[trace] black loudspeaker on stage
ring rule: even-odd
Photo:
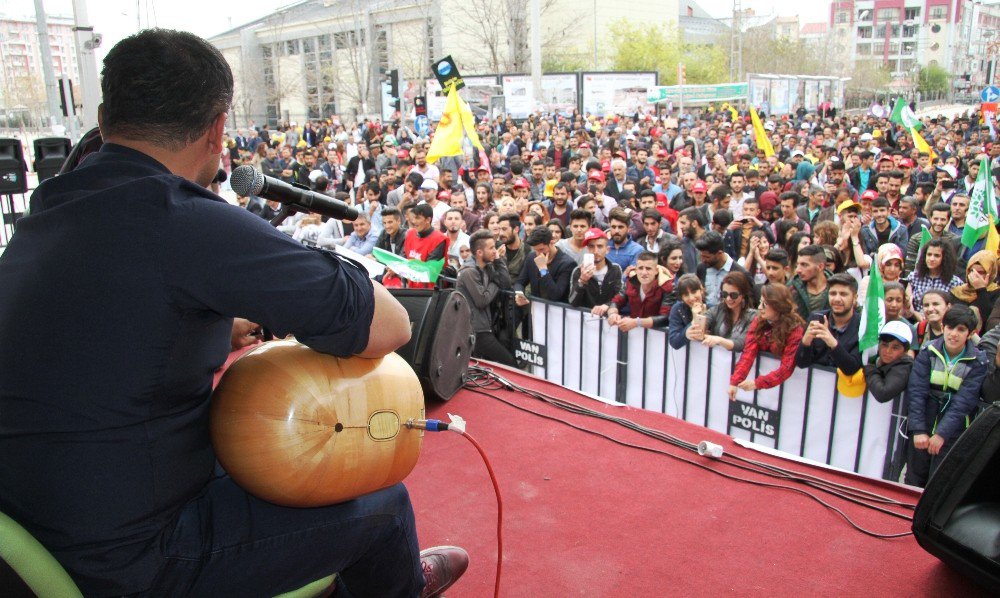
[[[68,138],[57,137],[35,139],[33,145],[35,154],[34,169],[38,176],[39,183],[58,174],[71,151],[72,144]]]
[[[1000,406],[994,404],[978,416],[971,426],[963,433],[929,481],[914,513],[913,532],[920,545],[929,552],[995,594],[1000,592]]]
[[[420,381],[426,398],[449,400],[461,387],[468,368],[474,341],[470,307],[462,294],[451,289],[390,289],[391,294],[407,309],[411,326],[411,340],[396,352],[412,366]]]
[[[22,194],[27,192],[27,169],[20,140],[11,138],[1,138],[0,143],[0,194],[8,195],[13,194]]]

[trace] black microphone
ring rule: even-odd
[[[343,220],[356,220],[359,215],[358,210],[341,201],[310,190],[306,188],[293,185],[263,174],[249,165],[242,165],[233,170],[230,176],[231,188],[241,196],[256,196],[275,201],[304,210]]]

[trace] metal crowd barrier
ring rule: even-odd
[[[514,340],[517,356],[531,364],[532,373],[574,390],[673,416],[726,434],[807,459],[871,477],[898,480],[905,440],[898,431],[905,404],[901,398],[881,404],[867,392],[855,399],[838,393],[836,370],[828,367],[797,368],[790,379],[777,388],[748,392],[740,391],[734,403],[728,397],[729,378],[738,355],[721,348],[708,348],[696,342],[676,351],[668,345],[666,330],[635,329],[623,334],[586,310],[533,298],[531,305],[531,341]],[[764,353],[759,356],[752,375],[773,370],[780,360]]]

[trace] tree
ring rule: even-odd
[[[943,68],[933,63],[931,66],[920,68],[918,76],[918,91],[921,93],[934,93],[947,92],[949,88],[951,79],[951,74]]]
[[[658,71],[661,85],[677,85],[677,63],[684,62],[687,84],[705,84],[725,82],[728,78],[727,61],[724,53],[719,46],[699,46],[684,44],[676,31],[655,25],[643,26],[621,19],[611,25],[612,66],[617,70]]]

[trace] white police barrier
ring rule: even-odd
[[[710,349],[698,343],[689,343],[678,351],[668,346],[666,330],[635,329],[625,334],[607,325],[607,320],[573,307],[534,299],[531,305],[533,342],[546,346],[546,367],[533,366],[533,373],[568,388],[673,416],[729,435],[832,466],[878,478],[898,476],[898,467],[891,467],[892,454],[904,440],[896,433],[900,400],[879,404],[867,392],[860,398],[845,397],[837,391],[837,371],[826,367],[796,368],[790,379],[777,388],[749,392],[739,391],[735,404],[728,399],[729,380],[737,355],[721,348]],[[750,377],[774,370],[780,362],[774,356],[760,355]]]

